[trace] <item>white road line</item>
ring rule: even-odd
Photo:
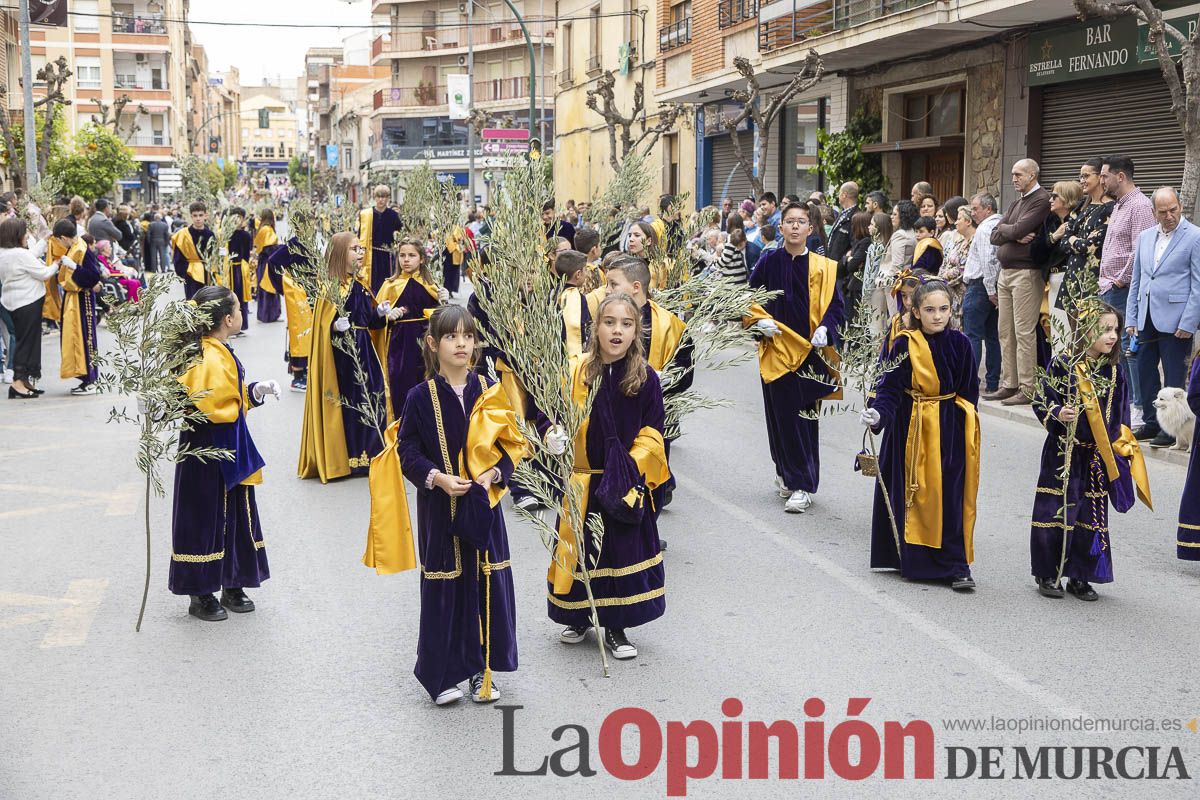
[[[974,664],[1003,684],[1031,698],[1060,718],[1093,718],[1092,714],[1075,707],[1057,694],[1034,683],[1015,669],[909,606],[892,594],[879,591],[879,586],[849,572],[834,562],[812,551],[771,525],[737,505],[726,500],[696,481],[677,477],[676,481],[679,486],[761,533],[770,536],[780,545],[866,600],[911,626],[959,657]]]
[[[39,646],[43,649],[74,646],[82,646],[85,642],[108,584],[108,579],[79,579],[71,582],[65,595],[60,598],[45,596],[0,592],[0,606],[40,607],[44,610],[0,616],[0,630],[44,622],[51,623]]]

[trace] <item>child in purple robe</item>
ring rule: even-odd
[[[1059,576],[1067,576],[1066,591],[1082,600],[1093,601],[1099,598],[1091,583],[1107,583],[1113,580],[1108,512],[1110,499],[1117,512],[1126,513],[1135,502],[1135,482],[1144,484],[1137,490],[1149,504],[1148,486],[1134,475],[1145,475],[1141,452],[1129,429],[1129,397],[1123,369],[1119,369],[1120,312],[1107,305],[1091,299],[1099,313],[1081,315],[1084,320],[1094,320],[1086,353],[1088,364],[1078,364],[1073,373],[1069,361],[1062,357],[1053,358],[1032,407],[1048,433],[1042,454],[1031,524],[1031,571],[1041,595],[1061,599],[1064,595]],[[1062,477],[1068,424],[1076,423],[1065,497]],[[1077,404],[1068,403],[1068,386],[1078,387]]]
[[[176,464],[172,518],[172,549],[168,588],[175,594],[190,596],[189,614],[207,622],[227,619],[226,609],[238,613],[254,611],[254,603],[245,595],[244,588],[256,588],[270,576],[255,496],[255,487],[261,484],[264,463],[255,446],[246,423],[246,410],[262,405],[268,395],[280,396],[279,384],[274,381],[244,383],[244,370],[227,340],[242,329],[242,311],[238,299],[227,287],[213,285],[200,288],[192,299],[208,322],[196,335],[199,358],[180,378],[206,422],[185,424],[179,434],[179,449],[216,448],[231,451],[232,459],[220,460],[185,457]],[[219,589],[222,593],[219,603],[213,594]]]
[[[559,638],[570,645],[583,641],[592,623],[587,593],[578,572],[580,559],[589,567],[591,592],[596,604],[599,625],[605,628],[604,643],[618,660],[637,657],[637,649],[626,637],[626,629],[654,621],[665,613],[665,579],[656,518],[650,494],[669,478],[663,435],[664,409],[658,374],[647,363],[641,331],[641,314],[634,300],[625,294],[612,294],[599,304],[587,352],[571,359],[571,398],[581,406],[593,392],[590,416],[575,438],[573,481],[585,502],[584,515],[598,514],[605,532],[597,555],[591,533],[577,534],[560,514],[558,541],[548,580],[548,614],[553,621],[566,626]],[[541,419],[548,451],[559,456],[566,451],[567,437],[563,430]]]
[[[517,670],[514,593],[507,536],[500,500],[526,445],[502,386],[471,370],[476,356],[476,322],[462,306],[442,306],[432,315],[423,344],[427,380],[409,390],[399,421],[396,442],[377,459],[373,472],[382,460],[398,457],[405,478],[416,487],[421,587],[420,631],[415,675],[437,705],[446,705],[463,697],[459,684],[467,680],[474,702],[492,702],[501,697],[491,673]],[[402,496],[403,486],[394,487]]]
[[[386,370],[393,415],[398,418],[411,388],[424,379],[423,336],[426,325],[426,311],[437,307],[448,295],[445,290],[437,288],[425,261],[424,249],[418,240],[405,237],[398,248],[395,274],[383,283],[376,295],[376,299],[387,318],[387,329],[385,355]]]
[[[1188,470],[1181,499],[1178,523],[1177,548],[1177,557],[1183,560],[1200,561],[1200,458],[1196,455],[1200,447],[1200,358],[1196,358],[1193,363],[1187,390],[1187,400],[1190,408],[1197,417],[1196,429],[1193,438]]]
[[[883,434],[879,452],[880,479],[886,487],[888,500],[877,484],[872,529],[871,568],[896,569],[908,580],[943,580],[957,591],[971,591],[976,587],[969,568],[973,560],[973,536],[979,469],[978,383],[977,368],[969,340],[961,333],[949,328],[953,306],[949,287],[939,279],[929,279],[913,292],[909,326],[899,332],[889,358],[897,364],[881,377],[871,406],[861,413],[862,423]]]

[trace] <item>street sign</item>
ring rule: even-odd
[[[469,117],[471,102],[471,89],[470,76],[465,73],[452,73],[445,76],[448,99],[448,118],[462,120]]]
[[[530,132],[528,129],[490,128],[484,128],[481,132],[482,141],[495,140],[528,141],[530,137]]]
[[[482,150],[485,155],[523,155],[529,151],[529,143],[526,141],[517,141],[505,140],[501,141],[493,140],[484,140],[482,144]]]

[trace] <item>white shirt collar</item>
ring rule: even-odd
[[[1039,182],[1035,181],[1034,185],[1027,191],[1021,197],[1028,197],[1033,193],[1041,188]]]

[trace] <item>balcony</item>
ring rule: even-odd
[[[817,37],[852,28],[882,17],[933,3],[935,0],[776,0],[763,5],[759,12],[759,52],[768,52]]]
[[[690,16],[659,29],[659,52],[665,52],[690,43],[691,39],[690,22]]]
[[[407,108],[428,107],[448,104],[448,95],[447,88],[443,85],[433,85],[424,83],[414,87],[394,87],[375,91],[373,99],[373,107],[376,111],[381,108]]]
[[[758,15],[758,0],[721,0],[718,7],[718,22],[719,28],[728,28],[750,19],[756,19]]]
[[[132,90],[165,91],[167,90],[164,79],[141,79],[135,74],[125,74],[117,73],[115,77],[114,85],[115,89]]]
[[[375,91],[373,99],[373,109],[398,108],[417,108],[443,106],[448,104],[448,95],[446,86],[423,83],[416,86],[397,86]],[[529,76],[520,76],[477,81],[473,85],[473,104],[478,105],[512,103],[527,103],[529,99]],[[552,94],[552,86],[550,77],[542,76],[535,85],[540,97]]]
[[[417,54],[447,53],[466,49],[468,45],[468,27],[430,27],[417,30],[411,27],[395,27],[388,33],[380,35],[372,41],[371,50],[372,61],[381,58],[397,58]],[[497,46],[524,45],[524,35],[517,21],[507,21],[487,26],[477,24],[474,28],[472,45],[477,50],[493,49]],[[525,19],[531,39],[552,40],[554,35],[553,20],[539,17]]]
[[[161,14],[154,14],[140,15],[114,12],[112,18],[112,29],[114,33],[128,33],[143,34],[166,35],[167,30]]]
[[[566,64],[562,69],[558,71],[558,82],[560,87],[568,87],[572,86],[574,81],[573,72],[573,68],[570,64]]]
[[[589,77],[597,77],[602,73],[601,58],[599,54],[588,57],[586,64],[586,72]]]

